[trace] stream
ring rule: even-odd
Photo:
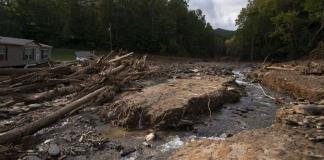
[[[268,127],[272,125],[275,118],[276,111],[280,106],[276,104],[273,100],[264,95],[263,90],[269,95],[276,97],[284,97],[287,101],[291,100],[289,98],[270,90],[266,88],[261,88],[260,85],[248,81],[246,74],[250,72],[252,68],[245,66],[235,69],[233,72],[236,78],[236,83],[244,88],[245,92],[238,103],[224,105],[220,110],[213,113],[209,116],[201,117],[201,123],[195,124],[193,127],[196,132],[173,132],[167,131],[158,133],[158,139],[150,144],[142,144],[145,145],[149,145],[149,147],[145,147],[124,157],[123,160],[147,159],[154,160],[163,159],[167,159],[173,151],[181,147],[188,142],[198,139],[204,138],[216,140],[222,140],[244,130],[249,130]],[[145,137],[146,133],[138,131],[132,132],[128,132],[122,129],[110,128],[107,131],[107,138],[111,138],[120,139],[124,145],[133,146],[143,143],[141,137]],[[124,136],[119,137],[120,135]]]

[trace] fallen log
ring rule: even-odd
[[[108,69],[100,73],[100,75],[104,76],[108,76],[112,74],[114,74],[121,71],[127,67],[125,65],[121,65],[117,67],[112,69]]]
[[[15,93],[19,93],[33,91],[39,89],[41,89],[58,85],[59,84],[75,83],[79,83],[81,82],[80,80],[70,79],[53,79],[42,83],[36,83],[27,85],[23,85],[18,87],[14,87],[0,88],[0,95],[7,95]]]
[[[131,53],[118,57],[114,59],[108,61],[108,63],[111,63],[116,62],[131,56],[135,53],[132,52]]]
[[[16,68],[1,68],[0,71],[0,75],[6,75],[21,74],[25,74],[34,72],[38,72],[44,70],[43,68],[30,68],[26,69]]]
[[[52,90],[40,93],[35,94],[31,96],[26,97],[22,96],[23,97],[17,97],[16,95],[16,99],[17,99],[20,101],[24,102],[28,104],[32,103],[36,103],[44,101],[53,99],[58,97],[63,96],[77,92],[82,90],[84,87],[80,85],[76,85],[78,86],[70,86],[58,88],[56,88]]]
[[[44,128],[48,126],[65,117],[65,115],[90,101],[95,98],[103,92],[110,88],[106,86],[105,86],[85,96],[80,99],[73,102],[69,104],[55,112],[50,114],[43,118],[31,123],[19,128],[16,128],[7,132],[3,133],[0,134],[0,144],[3,144],[12,142],[17,141],[24,137],[25,136],[31,135]]]

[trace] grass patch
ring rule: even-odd
[[[53,49],[52,55],[51,56],[51,60],[56,61],[72,61],[76,59],[75,54],[75,50],[73,49]]]

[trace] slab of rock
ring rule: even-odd
[[[141,127],[146,126],[146,127],[167,128],[177,128],[181,125],[183,125],[182,121],[196,117],[202,114],[208,114],[218,108],[225,103],[235,102],[239,100],[240,95],[237,88],[233,85],[235,80],[231,77],[215,77],[211,78],[191,79],[185,79],[173,80],[168,83],[164,83],[154,86],[146,88],[141,92],[126,95],[122,95],[122,99],[107,107],[107,109],[104,113],[107,119],[113,120],[120,125],[131,128]]]

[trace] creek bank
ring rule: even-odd
[[[260,81],[263,84],[279,92],[291,95],[298,100],[305,100],[316,103],[324,99],[324,60],[319,60],[317,61],[295,61],[283,64],[276,64],[266,65],[261,67],[250,74],[248,76],[256,81]]]
[[[322,126],[324,113],[323,115],[321,111],[320,114],[314,114],[304,110],[310,106],[294,106],[296,107],[283,108],[278,111],[276,123],[271,127],[249,131],[244,131],[224,140],[199,140],[190,143],[175,153],[170,159],[184,160],[203,159],[221,160],[234,159],[311,159],[323,159],[324,157],[323,151],[324,147],[323,139],[324,131]],[[323,111],[323,106],[317,106],[316,108]],[[310,117],[309,123],[305,123],[304,118],[309,119]],[[310,124],[316,124],[314,125],[308,125]]]

